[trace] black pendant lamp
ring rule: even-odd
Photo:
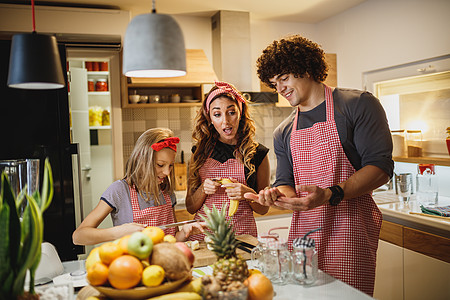
[[[56,39],[54,36],[36,33],[35,28],[35,17],[34,0],[32,0],[32,11],[33,33],[19,34],[14,35],[12,39],[8,78],[7,85],[12,88],[25,89],[58,89],[64,87],[65,83]]]
[[[152,13],[139,15],[132,19],[127,28],[124,40],[123,65],[123,74],[128,77],[173,77],[184,76],[186,73],[186,54],[183,34],[180,27],[174,18],[168,15],[156,13],[155,4],[155,0],[153,0],[153,6]]]

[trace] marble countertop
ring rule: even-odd
[[[450,236],[450,216],[448,219],[438,218],[430,216],[419,215],[414,213],[421,213],[420,205],[416,200],[415,194],[412,195],[409,202],[405,203],[399,201],[394,191],[390,190],[391,191],[382,192],[374,194],[373,197],[383,215],[383,220],[390,221],[422,230],[429,231],[430,233],[434,233],[445,236]],[[450,197],[439,196],[437,206],[445,206],[450,205]]]

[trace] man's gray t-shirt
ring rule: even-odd
[[[368,165],[373,165],[380,168],[392,177],[394,166],[392,158],[392,140],[385,112],[378,99],[368,92],[351,89],[336,88],[333,92],[334,110],[334,117],[341,144],[348,159],[356,170]],[[274,148],[277,159],[276,181],[273,186],[288,185],[295,188],[290,141],[294,118],[297,111],[296,107],[290,116],[281,123],[274,131]],[[320,105],[309,111],[300,113],[297,124],[297,130],[312,127],[314,123],[326,121],[326,104],[324,100]]]
[[[122,179],[114,182],[110,185],[102,195],[101,200],[108,204],[113,210],[111,214],[112,221],[114,226],[120,225],[133,222],[133,215],[129,187],[126,181]],[[150,199],[147,203],[138,193],[138,200],[141,211],[146,208],[155,206],[154,199]],[[173,208],[176,204],[176,197],[174,192],[170,196]],[[165,200],[161,191],[160,196],[159,204],[166,204]]]

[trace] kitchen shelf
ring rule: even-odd
[[[128,104],[123,104],[122,108],[152,108],[177,107],[193,107],[197,106],[200,107],[201,103],[200,102],[194,103],[185,103],[182,102],[178,103],[140,103],[134,104],[126,103]]]
[[[97,130],[101,129],[99,130],[107,129],[111,129],[111,126],[109,125],[105,126],[89,126],[89,129],[92,130]]]
[[[90,96],[93,95],[97,96],[106,95],[110,95],[110,92],[108,91],[95,91],[91,92],[88,92],[89,97]]]
[[[109,71],[87,71],[87,75],[102,75],[107,76],[109,75]]]
[[[415,163],[419,164],[422,163],[429,163],[437,165],[446,166],[450,166],[450,158],[449,156],[445,157],[425,157],[427,156],[421,157],[413,157],[399,156],[395,156],[397,157],[393,157],[393,160],[398,162]]]

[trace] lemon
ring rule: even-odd
[[[176,242],[176,238],[172,235],[165,235],[163,241],[165,242],[174,243]]]
[[[143,270],[142,277],[142,282],[145,286],[150,287],[154,287],[160,285],[164,279],[165,273],[164,269],[161,266],[157,265],[151,265],[147,267]]]

